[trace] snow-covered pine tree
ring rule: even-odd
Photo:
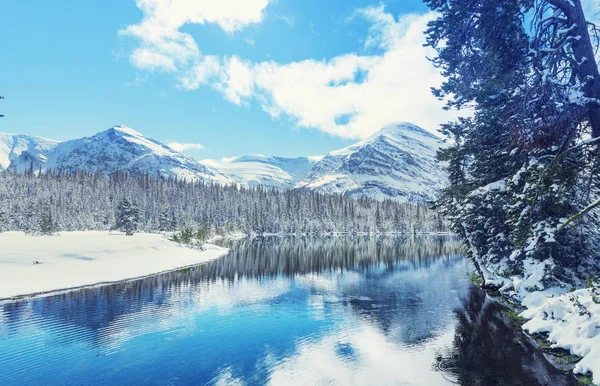
[[[439,159],[447,162],[451,186],[444,191],[438,202],[448,216],[455,231],[460,232],[469,246],[469,253],[483,274],[489,270],[498,275],[524,274],[536,270],[543,273],[547,281],[568,280],[583,262],[580,256],[594,257],[600,236],[592,214],[579,218],[577,228],[569,227],[557,232],[565,219],[579,212],[597,197],[600,138],[600,78],[594,53],[598,45],[590,31],[596,31],[596,26],[586,20],[580,0],[424,0],[440,16],[430,23],[427,33],[429,45],[438,51],[433,61],[447,79],[433,94],[448,101],[448,108],[473,108],[473,115],[443,126],[442,131],[449,138],[450,146],[439,153]]]
[[[169,231],[173,231],[176,229],[172,227],[172,219],[171,212],[167,207],[160,212],[158,220],[158,230],[162,232]]]
[[[9,222],[8,215],[8,211],[7,207],[2,203],[4,202],[0,202],[0,232],[3,232],[9,229],[8,226],[8,220]]]
[[[231,232],[236,231],[258,234],[266,231],[286,234],[292,232],[304,233],[380,231],[385,232],[397,231],[396,223],[403,223],[402,229],[408,232],[420,221],[425,232],[438,230],[437,212],[415,204],[406,204],[387,200],[379,203],[372,199],[353,199],[339,195],[331,195],[315,192],[270,190],[177,181],[173,179],[149,178],[145,175],[129,176],[120,173],[107,177],[99,173],[77,173],[61,171],[47,171],[40,175],[20,174],[0,172],[0,207],[4,208],[6,221],[2,223],[3,230],[39,231],[40,203],[45,203],[51,206],[53,220],[59,224],[64,231],[83,230],[108,230],[117,220],[119,203],[125,198],[139,204],[139,229],[146,231],[159,231],[162,226],[168,226],[174,231],[189,228],[197,229],[203,227],[211,235],[218,229]],[[170,226],[164,222],[169,216],[171,220]],[[380,213],[377,220],[377,205]],[[397,221],[392,221],[397,212]]]
[[[45,204],[40,204],[39,215],[39,232],[44,235],[50,235],[58,231],[58,225],[53,219],[51,209],[49,205]]]
[[[123,197],[119,203],[117,209],[116,224],[116,228],[120,230],[124,231],[127,236],[132,236],[138,229],[139,224],[140,220],[140,210],[138,205],[132,201],[125,197]]]

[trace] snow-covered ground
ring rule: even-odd
[[[30,236],[20,232],[0,233],[0,299],[105,283],[126,280],[202,263],[226,255],[228,249],[209,244],[205,245],[205,251],[184,247],[168,240],[164,235],[141,233],[128,237],[121,233],[115,233],[87,231],[85,232],[64,232],[59,235],[49,236]]]
[[[525,309],[520,315],[528,320],[523,326],[524,330],[530,334],[541,333],[547,334],[547,338],[553,348],[562,348],[577,356],[583,357],[574,367],[573,372],[582,375],[592,373],[594,384],[600,385],[600,289],[597,282],[590,287],[570,291],[566,288],[557,286],[545,288],[543,282],[544,272],[554,264],[551,258],[540,262],[529,259],[524,262],[524,274],[512,276],[508,279],[497,276],[481,266],[487,282],[501,286],[500,291],[512,298],[519,301]]]
[[[574,355],[583,357],[575,366],[574,372],[580,374],[593,373],[593,383],[600,385],[600,291],[587,288],[574,291],[560,294],[555,288],[541,292],[534,292],[524,298],[523,304],[530,307],[520,315],[529,320],[522,328],[530,333],[548,333],[548,339],[554,346],[568,350]],[[543,299],[540,295],[546,295]]]

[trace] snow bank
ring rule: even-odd
[[[29,236],[19,232],[0,233],[0,299],[18,296],[119,281],[140,277],[201,263],[220,257],[227,253],[228,249],[206,244],[204,251],[184,247],[170,241],[164,235],[141,233],[128,237],[121,233],[87,231],[85,232],[66,232],[53,236]]]
[[[600,385],[600,303],[600,297],[591,288],[587,288],[545,299],[541,305],[527,309],[520,315],[530,320],[522,327],[530,333],[546,332],[554,347],[559,347],[570,350],[571,354],[583,357],[574,368],[575,373],[584,374],[588,372],[593,372],[593,383]]]
[[[600,385],[600,289],[596,287],[580,289],[569,293],[567,288],[556,286],[545,288],[543,280],[554,267],[554,261],[550,258],[543,261],[537,261],[528,257],[523,263],[523,273],[508,278],[499,290],[513,300],[518,300],[525,310],[519,315],[529,320],[522,326],[524,330],[532,334],[537,333],[547,333],[549,341],[553,347],[566,349],[573,355],[582,357],[572,371],[577,374],[585,374],[589,372],[593,373],[593,381],[596,385]]]

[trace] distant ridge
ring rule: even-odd
[[[147,173],[155,176],[180,178],[191,181],[208,181],[223,184],[237,184],[245,186],[261,186],[284,189],[298,188],[348,195],[352,197],[368,197],[381,200],[388,198],[403,202],[410,202],[430,200],[446,183],[445,173],[435,160],[436,153],[440,146],[440,138],[411,123],[401,123],[384,128],[366,139],[348,147],[333,151],[324,156],[313,156],[289,158],[263,155],[248,155],[223,159],[218,161],[207,159],[199,161],[143,134],[127,126],[115,126],[91,136],[62,142],[32,136],[0,133],[0,168],[15,172],[25,172],[33,166],[34,170],[80,170],[99,171],[107,175],[119,170],[131,173]]]

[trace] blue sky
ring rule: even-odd
[[[91,2],[57,0],[51,1],[6,1],[0,14],[1,51],[0,72],[0,112],[7,116],[0,121],[0,131],[32,134],[64,140],[93,134],[117,124],[127,125],[157,140],[203,145],[204,149],[190,146],[189,153],[198,158],[219,158],[251,153],[287,156],[318,155],[345,146],[369,135],[388,123],[409,120],[431,130],[449,117],[429,92],[429,87],[439,83],[439,78],[425,58],[421,32],[430,15],[420,0],[392,0],[381,2],[362,0],[222,0],[218,2],[177,0],[110,0]]]

